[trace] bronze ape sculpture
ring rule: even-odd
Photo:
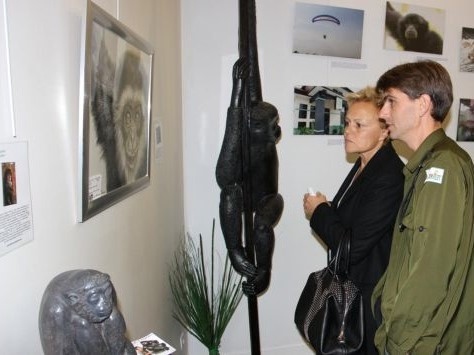
[[[243,290],[246,295],[260,295],[268,286],[270,281],[274,236],[273,228],[280,218],[283,208],[283,200],[278,191],[278,160],[276,144],[281,135],[277,109],[272,105],[262,101],[261,86],[259,73],[255,25],[255,0],[240,0],[240,18],[239,47],[240,57],[233,66],[233,85],[230,106],[227,113],[226,129],[216,169],[216,179],[221,190],[219,210],[222,230],[230,260],[235,270],[247,278],[243,285]],[[255,252],[256,265],[251,255],[245,250],[242,238],[242,213],[250,214],[253,227],[250,231]]]
[[[126,325],[123,317],[117,308],[114,289],[108,275],[95,270],[72,270],[61,273],[51,280],[44,292],[40,308],[39,321],[39,328],[42,345],[45,355],[88,355],[92,354],[111,355],[129,355],[136,354],[134,347],[125,336]]]

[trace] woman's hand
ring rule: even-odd
[[[303,200],[303,206],[305,215],[307,219],[311,219],[312,216],[316,208],[322,203],[328,203],[326,196],[320,193],[321,192],[316,192],[316,194],[312,195],[308,193],[305,194]]]

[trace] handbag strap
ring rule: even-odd
[[[329,250],[328,257],[328,267],[331,272],[335,275],[341,277],[347,277],[349,270],[350,257],[351,237],[351,230],[347,229],[340,238],[336,252],[333,258],[332,257],[331,249]]]

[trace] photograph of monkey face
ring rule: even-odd
[[[470,99],[462,98],[460,100],[458,121],[457,134],[457,141],[474,141],[474,99]]]
[[[460,72],[474,72],[474,28],[470,28],[462,27],[462,34],[460,50]]]
[[[3,198],[3,206],[16,205],[17,201],[16,176],[15,163],[13,162],[6,162],[2,164],[2,176]]]
[[[151,108],[151,90],[153,55],[151,46],[114,18],[91,1],[87,1],[89,7],[85,38],[84,65],[84,102],[82,122],[81,171],[81,205],[82,218],[90,212],[95,214],[149,184]]]
[[[362,37],[363,29],[364,11],[355,9],[304,3],[296,3],[293,36],[293,53],[302,54],[318,55],[361,59]]]
[[[410,4],[387,1],[386,8],[384,48],[394,50],[418,52],[434,54],[442,54],[445,22],[445,10],[412,5]]]

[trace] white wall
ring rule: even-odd
[[[14,110],[17,127],[17,139],[12,138],[10,132],[3,130],[0,134],[0,142],[28,141],[31,194],[34,229],[34,241],[0,258],[0,344],[2,354],[41,354],[41,348],[38,330],[38,313],[41,297],[48,282],[60,272],[77,268],[95,268],[110,274],[117,291],[120,307],[125,317],[130,338],[134,339],[153,331],[178,348],[181,331],[171,316],[170,297],[167,275],[167,267],[177,242],[184,230],[183,203],[180,48],[180,2],[175,0],[100,0],[98,4],[148,41],[155,47],[155,69],[152,115],[161,119],[164,145],[162,159],[157,163],[152,149],[151,182],[150,186],[82,224],[76,223],[79,98],[79,78],[81,47],[81,23],[85,8],[85,0],[7,0]]]
[[[293,88],[296,84],[359,87],[374,83],[380,74],[390,67],[402,62],[416,60],[421,55],[383,50],[383,38],[385,1],[363,0],[305,1],[365,10],[362,56],[360,60],[299,55],[291,54],[294,0],[257,0],[257,29],[264,100],[273,103],[279,110],[283,137],[278,145],[280,164],[280,191],[285,200],[285,209],[276,230],[273,277],[269,290],[259,298],[260,333],[262,354],[312,354],[303,343],[293,323],[294,307],[309,272],[324,266],[326,258],[323,248],[312,235],[302,210],[302,196],[309,185],[332,197],[351,166],[343,151],[342,140],[333,136],[292,136],[293,110]],[[209,237],[212,218],[218,219],[219,190],[214,178],[214,170],[221,144],[225,122],[225,112],[230,98],[232,62],[237,58],[238,0],[182,0],[182,38],[185,214],[186,228],[191,234]],[[446,22],[444,55],[438,58],[451,72],[454,85],[455,102],[452,109],[453,116],[447,128],[448,134],[454,138],[460,97],[473,97],[472,74],[458,72],[458,67],[461,27],[474,27],[474,3],[470,0],[413,0],[408,3],[446,9]],[[250,354],[247,305],[244,299],[226,331],[221,348],[223,354]],[[190,353],[194,355],[206,354],[205,350],[198,342],[190,341]],[[474,146],[469,142],[461,144],[474,156]],[[357,66],[362,69],[341,68],[341,63]],[[222,236],[219,230],[221,252],[224,253]]]

